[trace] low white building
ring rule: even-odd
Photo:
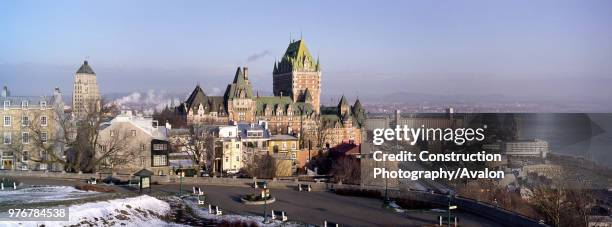
[[[543,140],[536,139],[532,140],[521,140],[517,141],[505,142],[501,145],[501,153],[509,156],[528,157],[539,157],[545,159],[550,151],[548,142]]]
[[[143,168],[146,168],[159,175],[164,175],[168,173],[169,169],[169,146],[166,127],[158,125],[158,122],[148,117],[133,115],[131,111],[125,111],[109,122],[105,123],[99,133],[98,155],[102,155],[111,150],[111,146],[120,147],[119,151],[104,158],[103,164],[102,168],[118,172],[131,174]]]
[[[216,164],[216,171],[231,173],[235,173],[244,167],[247,162],[252,162],[254,155],[259,155],[266,154],[268,150],[268,141],[270,137],[270,133],[267,127],[266,121],[262,121],[258,124],[237,124],[225,126],[219,126],[216,136],[215,149],[217,159]]]
[[[243,167],[244,163],[244,155],[242,151],[242,144],[239,138],[238,131],[238,127],[235,125],[230,125],[228,126],[220,126],[218,131],[217,146],[218,148],[220,145],[221,155],[220,160],[217,161],[220,162],[220,170],[223,172],[232,173],[236,173]]]
[[[521,157],[539,157],[545,159],[550,151],[549,145],[547,141],[537,139],[531,140],[520,140],[504,142],[500,141],[493,143],[483,145],[482,148],[487,151],[495,153],[500,153],[504,154],[508,156]]]

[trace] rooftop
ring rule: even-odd
[[[88,63],[89,62],[85,60],[83,64],[81,66],[77,71],[76,73],[79,74],[91,74],[95,75],[95,73]]]
[[[297,140],[298,138],[294,136],[284,134],[280,135],[280,134],[278,135],[272,135],[270,138],[270,140]]]

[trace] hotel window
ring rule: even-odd
[[[47,106],[46,105],[46,101],[41,101],[40,104],[41,109],[45,109]]]
[[[116,136],[116,132],[117,134],[116,130],[111,130],[110,133],[111,138],[112,137]]]
[[[136,130],[131,130],[131,136],[136,136]]]
[[[10,108],[10,101],[6,100],[8,101],[4,101],[4,109],[7,110]]]
[[[297,143],[293,142],[291,144],[292,149],[296,149],[296,144]]]
[[[140,150],[143,151],[145,150],[145,144],[140,144]]]
[[[282,145],[283,149],[286,149],[287,147],[287,146],[286,142],[283,142]]]
[[[40,120],[41,126],[47,126],[48,122],[47,123],[47,118],[46,116],[42,116]]]
[[[229,162],[229,158],[227,157],[225,157],[225,162]]]
[[[166,155],[154,155],[153,158],[153,166],[166,166],[167,164],[167,159]]]
[[[29,161],[28,160],[29,158],[28,151],[22,151],[21,160],[23,162]]]
[[[241,144],[237,143],[235,147],[238,148],[239,148],[239,145]]]
[[[29,133],[27,132],[22,132],[22,143],[24,144],[28,144],[29,142]]]
[[[48,152],[43,150],[41,151],[40,152],[40,158],[43,160],[47,160],[48,156],[47,153]]]
[[[22,118],[22,126],[29,126],[29,117],[25,115],[23,115]]]
[[[140,157],[140,164],[141,166],[145,166],[145,158],[144,157]]]
[[[40,138],[42,142],[47,142],[48,138],[48,133],[46,132],[41,132],[41,138]]]
[[[167,149],[167,145],[165,144],[153,144],[153,149],[157,151],[165,150]]]
[[[240,160],[239,156],[236,156],[236,161],[240,161]]]
[[[30,103],[26,100],[25,100],[23,101],[22,102],[22,109],[27,109],[29,104]]]
[[[4,132],[4,136],[3,138],[4,144],[11,144],[11,133],[9,132]]]
[[[11,126],[11,116],[4,116],[4,126]]]

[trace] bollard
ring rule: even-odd
[[[4,188],[4,182],[1,182],[0,184],[0,188],[3,192]]]
[[[16,182],[13,182],[13,187],[15,191],[17,189]]]

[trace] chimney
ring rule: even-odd
[[[243,67],[243,71],[245,80],[248,80],[248,67]]]

